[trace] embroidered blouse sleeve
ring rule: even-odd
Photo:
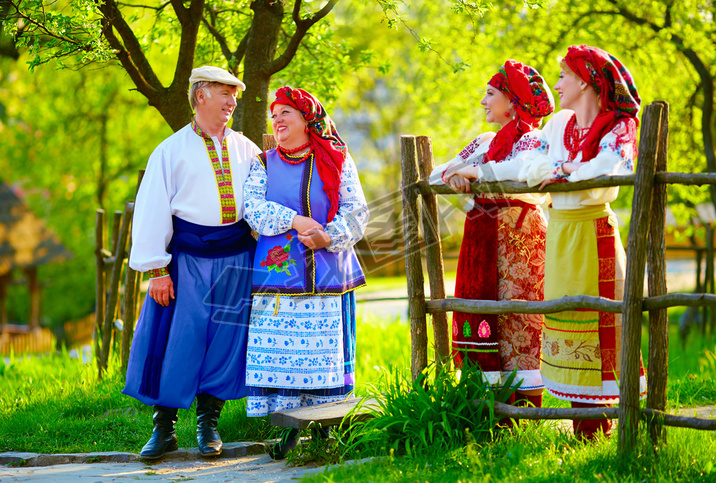
[[[498,181],[518,181],[521,168],[525,158],[520,156],[524,152],[533,151],[532,155],[541,154],[547,154],[548,143],[540,131],[534,131],[524,135],[516,144],[511,154],[510,159],[506,159],[501,162],[490,161],[478,167],[478,174],[481,181],[491,182]]]
[[[164,148],[160,145],[150,156],[136,199],[132,225],[132,245],[129,264],[132,269],[142,272],[149,272],[150,277],[154,278],[168,275],[167,267],[172,258],[166,249],[173,235],[172,210],[170,203],[172,186],[172,179],[171,166],[167,158]]]
[[[348,250],[363,237],[369,218],[369,213],[366,201],[354,162],[349,154],[346,158],[342,169],[339,193],[339,208],[333,220],[325,226],[325,231],[331,238],[331,243],[326,249],[330,252],[339,252]]]
[[[583,164],[567,178],[571,182],[591,179],[605,175],[610,176],[632,174],[633,168],[635,141],[623,139],[628,133],[628,124],[634,120],[620,121],[611,131],[604,136],[600,142],[599,151],[597,155],[593,159]]]
[[[487,147],[496,133],[488,132],[479,135],[464,148],[461,152],[448,162],[434,168],[429,177],[429,183],[435,185],[445,184],[450,175],[464,167],[473,166],[477,166],[481,163],[483,158],[487,151]],[[460,154],[468,156],[465,160]]]
[[[262,235],[269,236],[281,234],[290,230],[297,212],[281,204],[266,200],[267,180],[267,173],[258,157],[252,159],[249,175],[244,185],[244,218],[253,230]]]
[[[563,132],[563,128],[569,118],[574,112],[567,110],[562,110],[546,123],[542,131],[542,138],[545,143],[544,150],[529,150],[521,152],[518,156],[520,165],[520,170],[518,176],[519,181],[525,182],[531,187],[538,185],[547,180],[558,181],[567,177],[562,170],[561,166],[565,159],[560,159],[555,155],[556,147],[562,143]]]

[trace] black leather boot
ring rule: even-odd
[[[225,403],[226,402],[208,394],[205,393],[197,395],[197,438],[199,450],[202,456],[217,456],[221,454],[223,446],[220,436],[217,431],[217,425],[220,413]]]
[[[268,453],[270,457],[275,460],[280,460],[285,458],[288,452],[295,448],[299,440],[300,436],[299,429],[292,428],[289,430],[284,432],[281,439],[275,444],[271,448]]]
[[[157,459],[163,456],[167,452],[178,450],[177,438],[175,432],[174,426],[177,420],[177,409],[159,406],[154,406],[154,410],[153,417],[154,427],[152,435],[149,441],[145,444],[140,453],[140,457],[150,459]]]

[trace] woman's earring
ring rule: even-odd
[[[305,133],[309,133],[309,127],[307,124],[304,129]]]
[[[512,116],[512,115],[509,111],[504,113],[505,117],[509,117],[508,118]]]

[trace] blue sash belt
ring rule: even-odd
[[[252,258],[255,251],[256,242],[251,235],[251,230],[244,219],[232,225],[206,226],[195,224],[173,216],[173,227],[174,231],[172,239],[167,250],[172,256],[172,260],[176,260],[177,256],[181,253],[200,258],[218,258],[235,255],[250,251]],[[162,306],[152,299],[150,303],[157,304],[156,315],[151,322],[149,350],[145,363],[139,393],[150,398],[157,399],[158,395],[162,366],[175,307],[175,300],[170,299],[168,306]],[[179,283],[179,273],[176,263],[169,263],[169,273],[176,289]]]

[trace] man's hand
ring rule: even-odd
[[[163,306],[168,306],[170,299],[175,299],[174,287],[170,276],[150,279],[148,291],[148,295],[152,298],[159,304]]]
[[[470,188],[471,182],[467,178],[460,174],[454,173],[448,180],[450,185],[454,190],[463,192],[464,193],[470,193]]]
[[[294,229],[301,235],[305,235],[309,230],[313,229],[324,230],[321,224],[309,217],[302,216],[300,215],[296,215],[293,220],[292,227]]]
[[[330,246],[331,241],[331,237],[320,228],[312,228],[304,234],[300,234],[297,236],[300,242],[304,244],[307,248],[315,250]]]

